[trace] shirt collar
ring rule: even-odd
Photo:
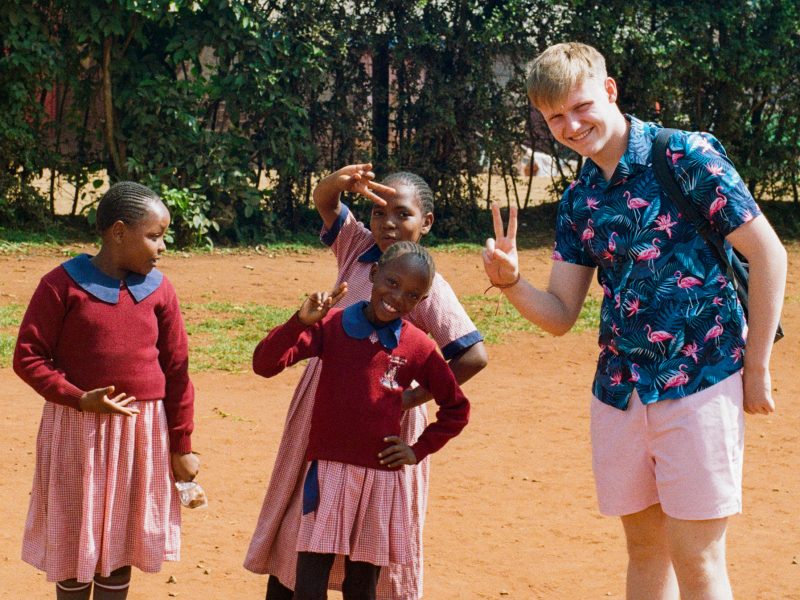
[[[121,281],[105,274],[91,262],[91,256],[87,254],[81,254],[65,262],[62,266],[75,283],[88,293],[100,300],[115,305],[118,301]],[[163,273],[154,269],[146,275],[131,272],[124,280],[127,287],[136,302],[140,302],[157,290],[163,280]]]
[[[646,123],[631,115],[626,114],[625,117],[630,123],[629,135],[626,150],[622,156],[608,184],[609,187],[623,183],[649,166],[651,162],[651,153],[653,141],[657,128],[653,123]],[[606,188],[606,183],[601,170],[591,159],[587,159],[581,173],[580,179],[591,184],[600,184]]]
[[[382,255],[382,253],[376,242],[371,248],[370,248],[359,256],[357,260],[363,263],[375,263],[379,260]]]
[[[377,336],[381,344],[388,350],[392,350],[398,346],[402,327],[402,319],[399,318],[392,321],[379,328],[377,328],[369,321],[364,313],[364,307],[369,303],[366,301],[362,301],[354,304],[344,310],[342,316],[342,325],[346,334],[351,337],[357,339],[365,339],[371,336],[374,332]]]

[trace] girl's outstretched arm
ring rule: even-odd
[[[322,179],[314,189],[312,196],[317,210],[322,218],[326,228],[331,228],[340,214],[340,196],[342,192],[351,192],[361,194],[380,206],[387,203],[376,192],[392,197],[396,192],[393,188],[385,186],[374,181],[375,175],[371,163],[364,163],[345,166]]]
[[[264,377],[271,377],[301,360],[315,356],[319,356],[322,350],[321,332],[319,323],[336,303],[347,293],[347,282],[342,282],[333,292],[316,292],[307,297],[297,312],[284,324],[274,328],[257,346],[253,355],[253,369],[255,373]]]

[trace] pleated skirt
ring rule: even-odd
[[[22,560],[47,573],[48,582],[72,579],[87,583],[97,574],[107,576],[116,569],[130,564],[145,572],[159,572],[163,561],[180,560],[180,505],[171,474],[169,444],[165,412],[161,401],[134,402],[140,413],[132,417],[82,412],[55,403],[45,402],[37,440],[36,466],[22,546]]]
[[[297,542],[297,551],[347,555],[351,560],[385,566],[390,564],[407,565],[413,562],[415,547],[411,540],[412,522],[412,497],[404,471],[407,467],[388,471],[330,461],[318,460],[319,503],[315,511],[302,515]]]

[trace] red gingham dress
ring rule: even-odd
[[[75,578],[81,582],[90,582],[96,573],[105,576],[122,566],[131,565],[145,572],[158,572],[164,560],[180,560],[180,504],[171,479],[169,440],[165,411],[161,401],[132,402],[141,412],[133,417],[83,412],[53,402],[45,402],[38,434],[36,466],[23,542],[22,560],[46,572],[48,582]]]
[[[399,565],[413,565],[413,549],[407,532],[412,529],[411,510],[412,498],[403,472],[408,466],[392,472],[332,461],[318,460],[319,503],[316,510],[301,516],[297,547],[299,551],[348,555],[352,561],[367,562],[385,567],[392,563]]]
[[[311,358],[299,382],[289,407],[281,441],[268,488],[244,564],[245,568],[255,573],[275,575],[286,587],[294,588],[304,478],[306,470],[305,452],[310,429],[314,398],[321,368],[320,359]],[[422,536],[429,483],[429,458],[414,466],[401,469],[406,492],[411,498],[411,526],[404,532],[411,552],[411,562],[407,565],[393,562],[381,570],[378,588],[378,600],[416,600],[422,597],[423,577]],[[476,328],[447,282],[437,273],[427,298],[418,304],[408,317],[416,326],[429,333],[440,347],[475,333]],[[348,293],[337,306],[344,308],[360,301],[369,299],[372,287],[368,277],[371,264],[357,259],[375,244],[372,233],[349,212],[331,248],[337,258],[338,268],[337,284],[345,280],[348,284]],[[401,434],[407,443],[413,444],[428,424],[425,405],[405,412]],[[338,557],[331,572],[329,588],[340,590],[344,574],[344,560]]]

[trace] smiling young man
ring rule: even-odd
[[[493,208],[495,239],[488,239],[483,257],[487,275],[525,317],[555,335],[565,334],[577,320],[595,271],[603,292],[599,338],[600,354],[592,390],[591,427],[594,474],[601,513],[621,517],[628,548],[627,597],[631,599],[732,599],[725,558],[725,536],[728,516],[741,512],[741,482],[744,422],[743,413],[766,414],[774,410],[768,366],[785,287],[786,252],[717,140],[707,133],[681,132],[671,135],[667,150],[673,175],[709,224],[749,260],[751,267],[749,321],[745,321],[735,290],[693,223],[683,216],[654,178],[652,148],[660,126],[623,114],[617,105],[617,83],[607,75],[604,57],[592,47],[576,42],[550,46],[533,62],[528,81],[528,97],[544,117],[554,138],[587,159],[577,179],[566,189],[559,206],[552,270],[547,290],[539,290],[520,278],[516,242],[517,214],[512,207],[506,233],[497,206]]]

